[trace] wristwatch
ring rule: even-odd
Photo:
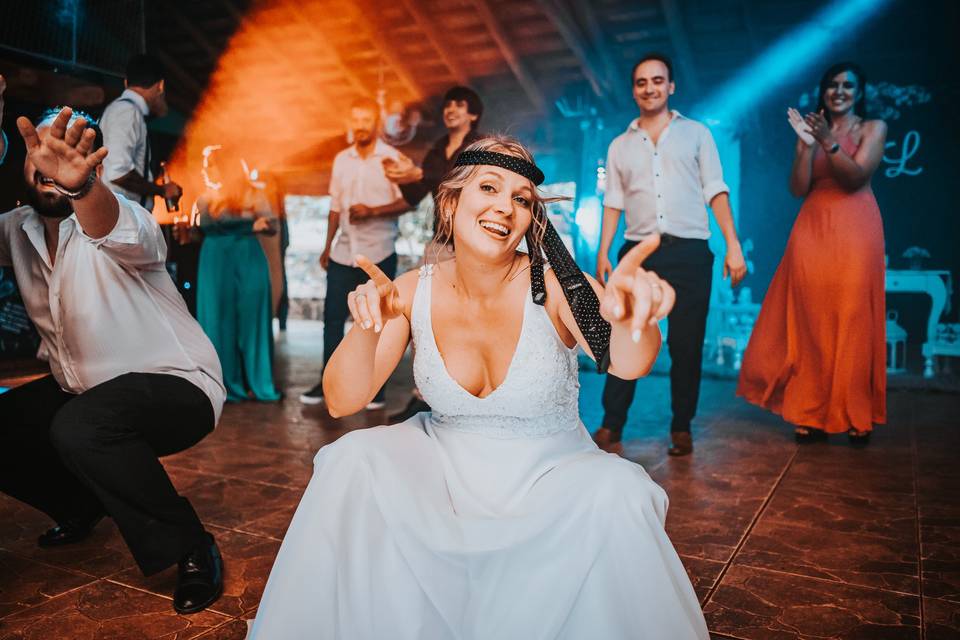
[[[839,151],[841,147],[839,143],[838,142],[834,142],[834,143],[827,151],[827,153],[832,154],[830,155],[835,154]]]
[[[53,184],[54,189],[68,198],[74,200],[81,199],[89,193],[96,181],[96,175],[95,171],[91,171],[87,179],[84,183],[78,190],[72,191],[55,182]]]

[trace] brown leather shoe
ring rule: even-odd
[[[593,435],[593,440],[602,451],[622,456],[624,451],[622,442],[618,441],[612,441],[613,433],[611,429],[604,427],[600,427]]]
[[[685,456],[691,454],[693,449],[691,432],[672,432],[671,435],[672,446],[668,450],[668,454],[671,456]]]

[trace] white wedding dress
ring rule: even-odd
[[[483,400],[470,394],[448,375],[434,339],[430,318],[432,278],[423,268],[413,303],[412,335],[416,348],[414,372],[417,385],[433,409],[401,424],[354,431],[317,452],[314,472],[276,559],[249,636],[255,640],[401,640],[708,639],[708,632],[694,590],[664,529],[668,498],[639,465],[598,450],[579,419],[576,351],[564,346],[546,312],[527,296],[521,335],[504,383]]]

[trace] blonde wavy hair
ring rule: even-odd
[[[438,262],[441,251],[453,252],[455,248],[453,236],[453,216],[458,204],[462,190],[479,172],[484,165],[466,165],[453,168],[440,183],[435,201],[436,223],[436,231],[430,245],[434,255],[434,262]],[[531,181],[531,203],[532,221],[525,237],[532,261],[539,261],[542,257],[542,243],[547,224],[546,207],[549,203],[566,199],[561,197],[550,197],[542,195]],[[494,135],[477,141],[468,146],[464,151],[490,151],[518,157],[533,164],[534,158],[530,151],[521,143],[513,138],[500,135]]]

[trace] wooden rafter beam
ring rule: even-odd
[[[660,5],[665,18],[672,46],[676,56],[676,60],[684,81],[690,89],[690,93],[699,94],[699,80],[693,61],[692,49],[684,27],[682,14],[677,0],[660,0]]]
[[[370,90],[359,77],[343,59],[329,37],[321,28],[322,21],[312,20],[306,13],[298,0],[290,2],[286,2],[282,5],[289,10],[300,24],[311,32],[319,41],[328,43],[334,57],[334,64],[356,92],[362,95],[368,95]]]
[[[563,5],[555,0],[539,0],[540,5],[576,58],[584,75],[596,97],[602,100],[606,99],[609,89],[598,73],[586,44],[574,19]]]
[[[281,68],[297,68],[301,61],[295,59],[285,54],[282,47],[278,47],[276,43],[268,42],[265,38],[254,31],[247,35],[257,44],[257,49],[264,51]],[[246,16],[244,12],[237,8],[232,0],[219,0],[219,3],[224,9],[236,22],[235,34],[242,29]],[[338,111],[342,109],[342,105],[338,104],[327,92],[320,92],[315,95],[333,109]]]
[[[419,28],[424,34],[454,78],[461,85],[469,85],[469,76],[463,67],[455,57],[449,53],[443,44],[438,30],[431,20],[417,4],[415,0],[401,0],[402,5],[413,18]]]
[[[605,71],[607,81],[616,104],[621,107],[627,106],[626,92],[617,90],[618,87],[630,87],[631,79],[626,77],[621,66],[617,61],[618,57],[614,55],[608,44],[608,37],[604,32],[591,2],[583,2],[576,5],[582,17],[590,42],[600,58],[601,66]]]
[[[368,0],[352,0],[338,3],[337,7],[347,10],[354,24],[359,26],[366,35],[381,58],[387,62],[390,68],[398,77],[403,85],[415,100],[421,100],[426,94],[414,77],[406,68],[398,56],[394,55],[389,46],[386,33],[376,20],[379,10],[375,3]]]
[[[486,0],[472,0],[472,4],[497,46],[520,85],[532,103],[540,113],[545,113],[547,101],[542,91],[534,81],[530,73],[513,48],[505,31],[495,16]]]

